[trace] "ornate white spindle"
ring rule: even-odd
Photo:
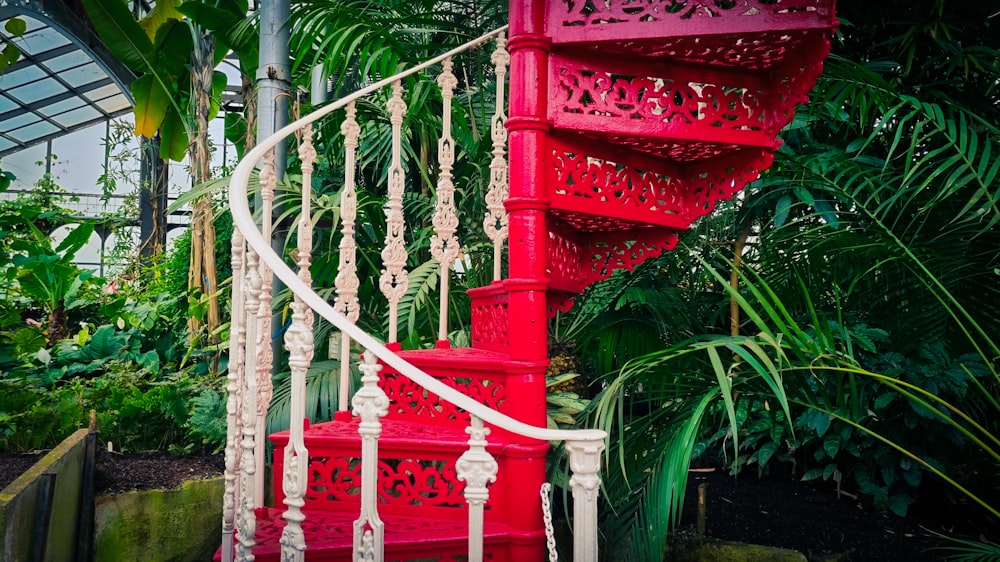
[[[442,72],[436,81],[441,89],[443,102],[442,119],[443,125],[442,134],[438,144],[438,157],[440,166],[435,211],[432,221],[435,232],[430,241],[431,254],[441,265],[440,284],[439,328],[438,341],[447,341],[448,327],[448,298],[450,270],[459,254],[459,242],[456,233],[459,223],[454,201],[454,188],[452,170],[455,156],[454,145],[451,130],[451,109],[454,89],[457,85],[457,80],[452,71],[453,61],[449,58],[442,62]]]
[[[469,505],[469,537],[468,556],[469,562],[483,562],[483,552],[484,507],[489,497],[488,484],[496,481],[498,465],[494,458],[486,449],[487,444],[486,437],[491,431],[485,427],[481,419],[472,414],[470,426],[466,428],[466,433],[470,435],[469,448],[460,457],[456,463],[456,474],[458,479],[466,482],[464,495]]]
[[[256,428],[255,435],[261,436],[255,444],[254,452],[255,460],[255,486],[254,498],[258,507],[263,504],[265,488],[266,441],[263,437],[266,432],[266,419],[273,391],[271,373],[273,361],[273,351],[271,345],[273,272],[265,261],[259,263],[261,282],[261,288],[258,296],[259,304],[256,319],[257,326],[256,363],[257,394],[256,405]],[[259,177],[261,185],[262,211],[261,234],[269,240],[272,234],[272,211],[277,179],[274,164],[274,150],[267,152]]]
[[[232,318],[230,328],[230,358],[227,375],[227,434],[225,452],[224,492],[222,534],[222,562],[232,562],[234,554],[235,521],[238,498],[237,488],[239,465],[239,451],[241,434],[242,394],[245,372],[246,315],[245,310],[245,290],[243,285],[246,275],[246,244],[244,238],[238,229],[234,229],[232,237],[232,250],[231,263],[233,274]]]
[[[388,179],[388,198],[386,206],[387,222],[387,230],[384,248],[381,253],[384,268],[380,278],[380,288],[389,303],[389,327],[388,342],[393,343],[398,341],[398,304],[408,288],[408,279],[405,267],[407,256],[404,237],[405,221],[403,213],[402,197],[404,189],[404,173],[401,161],[401,131],[406,105],[402,98],[402,83],[398,80],[392,84],[393,95],[387,105],[392,127],[392,153]]]
[[[570,467],[573,475],[570,480],[574,501],[574,562],[598,562],[598,548],[597,503],[600,486],[600,459],[604,446],[604,440],[576,441],[566,441],[566,448],[569,453]]]
[[[485,199],[488,210],[484,224],[484,229],[494,246],[494,280],[500,280],[503,250],[508,233],[508,217],[503,204],[509,194],[508,173],[508,165],[505,155],[507,139],[505,104],[505,82],[510,56],[505,47],[505,34],[501,33],[497,38],[497,46],[490,58],[495,68],[496,82],[496,106],[491,125],[491,137],[493,144],[493,158],[490,165],[490,181]]]
[[[254,510],[257,506],[255,499],[255,484],[256,464],[254,453],[256,438],[257,389],[256,368],[258,356],[256,352],[258,323],[257,318],[262,281],[260,274],[260,261],[256,251],[248,247],[246,257],[246,277],[244,286],[246,327],[244,384],[242,390],[241,414],[240,467],[236,532],[236,560],[241,562],[255,560],[252,551],[255,544],[256,518]]]
[[[360,283],[357,273],[356,258],[355,224],[357,205],[357,196],[355,182],[356,152],[361,129],[356,120],[356,108],[353,101],[346,106],[346,119],[341,126],[341,132],[344,137],[345,149],[345,180],[341,195],[340,205],[342,228],[342,236],[339,246],[339,257],[338,272],[335,279],[336,295],[334,308],[352,322],[358,321],[360,309],[357,296]],[[349,403],[350,357],[350,337],[343,333],[341,337],[339,390],[338,397],[339,411],[347,412]]]
[[[282,562],[304,562],[306,546],[305,537],[301,524],[306,518],[301,509],[305,505],[304,494],[308,481],[308,451],[304,442],[304,431],[306,376],[314,354],[313,319],[312,309],[296,294],[290,306],[292,322],[285,335],[285,344],[290,356],[288,360],[291,374],[290,429],[289,441],[284,450],[284,473],[282,483],[287,509],[283,515],[286,522],[280,541]],[[311,181],[316,152],[312,143],[312,125],[306,125],[302,130],[299,154],[302,165],[302,208],[297,231],[298,244],[294,255],[298,271],[298,278],[310,286],[312,281],[310,270],[313,227],[311,219]]]
[[[382,562],[384,549],[384,525],[379,516],[377,508],[378,450],[378,441],[381,431],[380,419],[388,413],[389,399],[383,390],[378,386],[379,374],[382,368],[373,352],[366,351],[360,368],[362,373],[361,387],[352,399],[353,413],[361,418],[358,431],[362,439],[361,498],[361,510],[359,518],[354,522],[354,542],[353,559]]]

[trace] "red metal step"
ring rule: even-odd
[[[385,557],[386,561],[431,559],[441,562],[452,562],[467,559],[468,539],[467,523],[460,519],[436,519],[426,516],[389,515],[383,517],[385,532]],[[311,562],[351,561],[353,543],[353,524],[358,515],[344,512],[307,511],[305,520],[302,525],[307,546],[306,557]],[[519,532],[503,524],[487,522],[484,528],[484,559],[499,562],[512,560],[511,550],[515,547],[532,545],[537,549],[544,549],[544,534]],[[278,509],[262,508],[257,511],[257,546],[252,550],[258,562],[280,561],[280,537],[285,524]],[[218,552],[214,560],[221,559]]]

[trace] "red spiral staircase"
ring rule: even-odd
[[[559,1],[527,0],[510,6],[509,198],[509,277],[472,292],[472,347],[452,350],[444,341],[435,349],[399,352],[406,360],[485,404],[531,425],[546,425],[547,317],[572,305],[573,298],[591,284],[673,248],[681,231],[753,180],[771,163],[777,134],[789,121],[820,73],[835,23],[832,0],[569,0]],[[382,423],[378,489],[381,514],[386,523],[386,560],[465,558],[467,508],[454,464],[467,447],[469,415],[440,401],[437,397],[387,368],[380,384],[392,403]],[[353,523],[358,513],[360,439],[357,420],[348,416],[307,428],[305,438],[310,458],[304,520],[308,561],[350,559]],[[496,561],[541,562],[546,556],[544,526],[538,491],[545,478],[547,444],[495,430],[488,449],[501,467],[486,511],[485,558]],[[258,510],[256,560],[278,560],[282,522],[279,509]],[[270,436],[276,446],[273,472],[275,505],[282,504],[283,450],[288,432]]]

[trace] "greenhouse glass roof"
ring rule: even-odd
[[[63,9],[60,14],[61,3],[47,2],[45,7],[34,1],[0,0],[0,36],[17,46],[23,56],[0,75],[0,157],[29,147],[128,112],[133,107],[128,85],[134,77],[105,50],[91,30],[75,15]],[[21,37],[12,37],[3,26],[13,16],[25,22],[26,30]]]

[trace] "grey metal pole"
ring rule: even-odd
[[[289,50],[290,30],[290,0],[266,0],[261,2],[260,13],[260,39],[259,64],[257,73],[258,105],[257,138],[259,142],[268,137],[288,123],[290,88]],[[272,370],[276,370],[283,353],[282,339],[278,336],[282,329],[282,318],[279,312],[272,317],[272,347],[274,360]],[[284,177],[288,144],[281,142],[275,148],[275,171],[280,182]],[[285,227],[276,222],[271,244],[273,249],[280,255],[284,251]],[[276,296],[284,288],[278,279],[274,279],[272,295]],[[281,216],[281,209],[275,206],[273,216]]]

